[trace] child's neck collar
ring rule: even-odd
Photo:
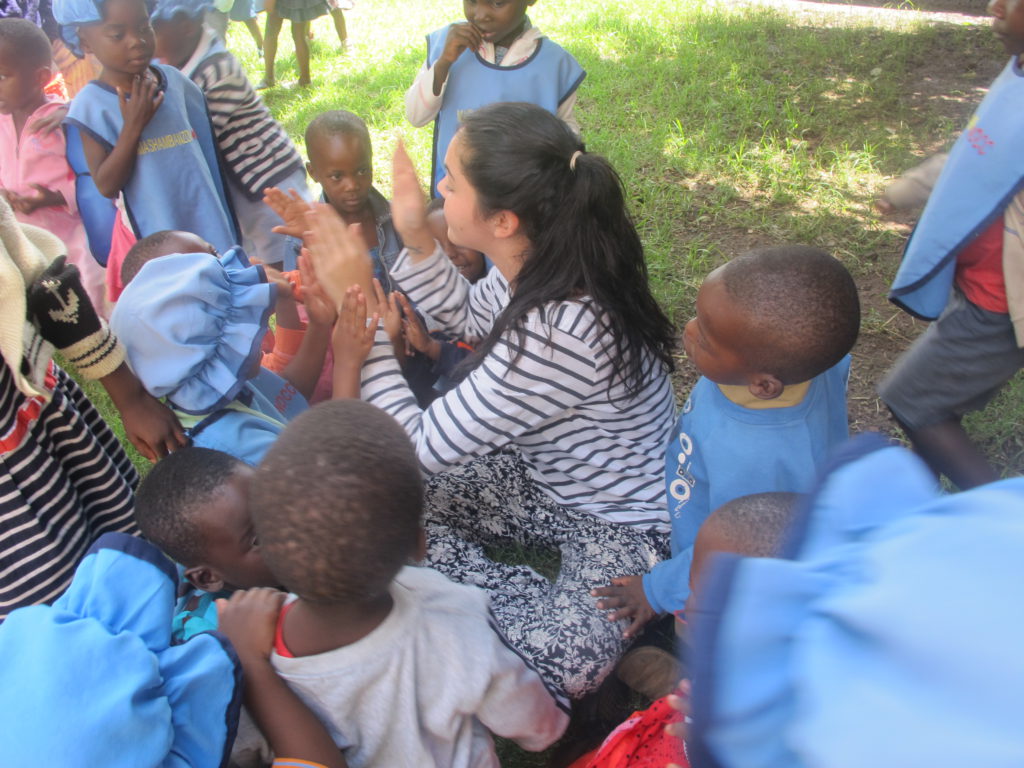
[[[754,410],[783,408],[795,406],[802,402],[808,391],[811,382],[810,380],[796,384],[785,386],[782,391],[777,397],[766,400],[755,396],[746,385],[731,385],[717,384],[723,395],[732,402],[742,407]]]
[[[313,603],[299,598],[285,617],[282,630],[284,643],[292,654],[297,657],[315,655],[356,643],[371,633],[385,621],[394,607],[394,601],[389,591],[375,598],[360,603]]]

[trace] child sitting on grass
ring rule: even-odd
[[[249,265],[241,249],[233,249],[221,258],[207,252],[175,253],[173,237],[164,246],[172,252],[148,261],[125,289],[112,315],[111,326],[121,334],[133,370],[151,394],[165,399],[178,415],[194,445],[222,450],[252,465],[258,462],[288,420],[307,408],[305,397],[290,383],[261,366],[262,344],[279,286],[267,282],[265,268]]]
[[[238,234],[220,168],[205,99],[198,87],[172,67],[150,63],[154,55],[154,33],[149,20],[150,7],[142,0],[55,0],[54,12],[66,41],[77,52],[93,52],[103,66],[99,79],[87,84],[72,101],[66,122],[79,132],[91,177],[100,193],[111,199],[122,194],[136,239],[168,228],[195,232],[223,253],[238,242]],[[119,271],[120,262],[112,259],[109,266]]]
[[[445,174],[445,158],[448,146],[459,126],[461,114],[495,102],[526,102],[538,105],[563,120],[578,136],[580,132],[574,113],[578,88],[586,74],[574,57],[534,28],[525,12],[536,0],[467,0],[463,5],[466,21],[450,24],[427,35],[427,56],[425,64],[406,93],[406,116],[411,124],[418,127],[434,121],[433,163],[431,175],[431,197],[436,194],[438,183]]]
[[[287,237],[272,232],[282,221],[263,201],[264,190],[272,186],[298,190],[303,197],[307,197],[306,174],[300,155],[282,127],[273,117],[252,86],[241,65],[211,28],[202,23],[210,0],[159,0],[152,15],[156,41],[156,54],[163,62],[179,69],[203,90],[226,175],[228,191],[240,226],[243,246],[251,258],[262,263],[279,266],[283,263],[290,244]]]
[[[74,179],[66,157],[66,141],[63,131],[39,128],[40,120],[66,109],[63,99],[45,93],[44,88],[51,78],[51,48],[48,38],[40,28],[25,19],[1,19],[0,24],[0,191],[14,210],[19,221],[37,226],[56,235],[66,245],[68,260],[77,267],[82,277],[82,282],[95,308],[105,316],[104,270],[89,252],[84,226],[77,210]]]
[[[263,558],[277,579],[298,597],[282,608],[270,664],[324,721],[351,766],[498,766],[489,730],[534,751],[546,748],[563,732],[568,717],[533,669],[516,654],[494,627],[483,591],[454,584],[433,570],[405,565],[423,554],[423,484],[416,455],[404,430],[390,417],[367,403],[348,400],[320,404],[288,425],[257,470],[250,488],[250,509]],[[243,766],[259,760],[256,743],[245,740],[243,729],[232,758]]]
[[[850,352],[859,332],[859,298],[852,277],[841,263],[819,249],[798,245],[753,250],[716,269],[704,281],[696,299],[696,317],[684,328],[683,345],[689,359],[702,375],[685,403],[666,455],[666,482],[672,530],[672,558],[655,566],[649,574],[623,576],[592,592],[610,620],[631,619],[626,635],[633,636],[657,613],[682,611],[689,593],[688,575],[698,529],[712,511],[735,497],[753,492],[807,492],[832,449],[848,437],[846,394]]]
[[[308,400],[313,392],[324,363],[336,314],[333,305],[320,290],[313,274],[304,265],[303,269],[284,275],[269,267],[263,268],[269,279],[277,286],[274,330],[268,330],[264,338],[261,365],[288,381]],[[121,267],[121,283],[128,285],[147,262],[163,256],[180,253],[199,253],[220,256],[211,245],[192,233],[177,231],[162,231],[142,239],[130,248]],[[300,320],[297,304],[300,300],[305,306],[308,322]],[[304,287],[295,287],[293,280],[301,286],[303,272],[306,276]]]
[[[683,716],[669,700],[670,692],[689,689],[688,681],[680,682],[683,672],[674,654],[653,646],[645,646],[629,655],[634,657],[647,656],[643,681],[626,679],[624,663],[616,672],[635,690],[654,701],[646,710],[636,712],[609,735],[598,748],[572,763],[571,768],[662,768],[671,763],[686,768],[690,761],[682,738],[674,733],[673,723],[683,724]],[[728,552],[745,557],[779,557],[784,536],[794,518],[798,493],[758,493],[734,499],[713,512],[701,526],[694,544],[693,557],[689,573],[690,595],[687,601],[687,615],[697,614],[698,608],[696,589],[712,553]],[[686,625],[679,621],[676,632],[683,635]],[[656,669],[659,674],[649,674]]]
[[[135,496],[135,519],[141,533],[184,569],[183,576],[194,589],[179,600],[172,632],[177,640],[186,640],[198,633],[218,628],[215,599],[228,596],[234,590],[261,586],[272,587],[277,583],[262,560],[248,507],[248,491],[253,471],[247,464],[224,452],[197,447],[188,447],[174,453],[157,463],[140,484]]]

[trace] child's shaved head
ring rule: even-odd
[[[363,140],[368,151],[372,151],[372,145],[367,125],[363,119],[351,112],[344,110],[333,110],[322,113],[312,120],[307,127],[305,134],[305,140],[308,147],[322,137],[348,135],[353,135]]]
[[[723,505],[710,515],[703,525],[715,529],[715,539],[722,551],[734,552],[749,557],[778,557],[783,537],[793,517],[799,494],[776,492],[753,494],[737,498]]]
[[[125,287],[132,281],[145,264],[154,259],[175,253],[208,253],[217,256],[216,250],[208,243],[198,236],[188,232],[173,230],[162,230],[138,240],[127,252],[121,267],[121,282]]]
[[[749,321],[750,331],[742,353],[751,369],[773,374],[787,385],[808,380],[837,364],[853,347],[859,333],[860,307],[856,286],[847,269],[837,260],[819,249],[797,244],[752,250],[728,262],[717,272],[736,308]]]
[[[52,52],[49,39],[42,29],[26,19],[11,18],[9,19],[0,19],[0,49],[10,62],[15,62],[26,71],[51,66]]]
[[[424,491],[418,461],[408,436],[393,418],[372,405],[354,399],[319,404],[290,422],[260,464],[251,487],[251,509],[264,560],[284,587],[311,602],[342,603],[370,600],[383,594],[397,572],[415,553],[419,540]]]

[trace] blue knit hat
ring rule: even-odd
[[[129,364],[148,391],[156,397],[165,397],[171,406],[189,414],[207,414],[224,406],[236,397],[261,356],[261,345],[276,298],[276,285],[268,284],[262,266],[250,265],[242,249],[235,247],[220,259],[208,253],[172,254],[147,262],[122,293],[111,318],[111,327],[127,349]]]
[[[694,768],[810,768],[903,768],[907,766],[1013,768],[1024,765],[1024,666],[1020,661],[1024,638],[1020,593],[1024,571],[1024,478],[1006,480],[954,495],[943,495],[925,464],[907,450],[886,444],[877,436],[862,436],[848,445],[812,500],[791,544],[792,561],[715,556],[703,578],[698,609],[691,615],[694,645],[693,720],[688,746]]]

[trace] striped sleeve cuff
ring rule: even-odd
[[[59,350],[65,359],[86,379],[94,380],[102,378],[114,372],[124,361],[126,353],[124,347],[110,329],[105,321],[101,320],[101,327],[98,331],[75,343]]]

